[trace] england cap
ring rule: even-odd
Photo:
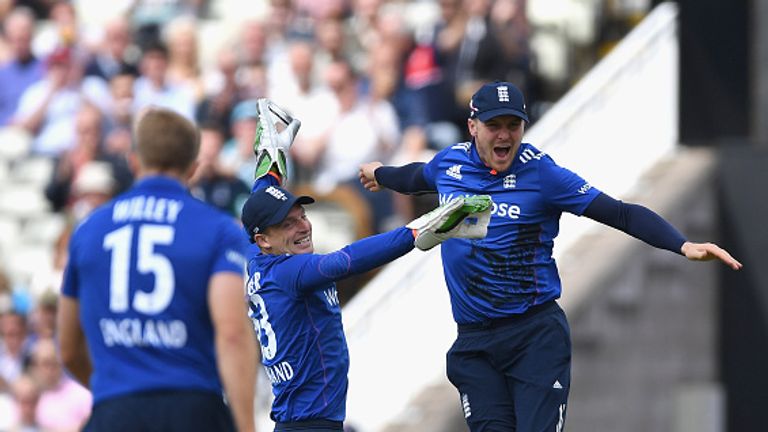
[[[470,118],[477,118],[484,122],[501,115],[512,115],[520,118],[527,122],[529,121],[526,111],[526,106],[522,92],[514,85],[508,82],[494,82],[483,85],[472,97],[470,101]]]
[[[278,224],[284,220],[292,207],[296,204],[304,205],[313,203],[315,200],[308,196],[295,196],[285,189],[277,186],[269,186],[269,187],[258,189],[251,194],[243,206],[242,211],[241,220],[252,242],[254,234],[258,233],[271,226]]]

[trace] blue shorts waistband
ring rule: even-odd
[[[326,430],[343,431],[343,422],[330,420],[319,419],[317,420],[308,420],[292,422],[276,422],[275,428],[275,432],[286,431],[299,431]]]
[[[559,307],[554,299],[541,304],[532,306],[522,313],[510,315],[506,317],[498,318],[472,323],[458,324],[458,332],[482,330],[500,327],[511,324],[516,323],[552,309]]]

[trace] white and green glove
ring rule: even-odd
[[[301,125],[301,121],[293,117],[273,102],[265,98],[259,98],[257,102],[259,121],[254,143],[254,152],[257,158],[257,167],[253,178],[259,179],[268,173],[274,166],[283,179],[287,179],[287,161],[290,147]],[[276,125],[278,120],[285,125],[284,131],[278,133]]]
[[[427,251],[449,238],[462,238],[477,239],[486,237],[493,202],[489,195],[473,195],[456,197],[409,223],[406,227],[416,231],[416,236],[414,244],[420,250]]]

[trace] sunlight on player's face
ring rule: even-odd
[[[471,134],[475,139],[476,147],[481,160],[492,169],[501,172],[506,171],[511,165],[520,145],[524,130],[524,122],[521,118],[510,115],[503,115],[492,118],[486,122],[475,119],[468,120],[468,126]]]
[[[285,219],[280,224],[269,227],[263,234],[271,247],[269,253],[278,255],[287,254],[295,255],[299,254],[312,253],[314,250],[312,239],[312,226],[302,206],[297,204],[289,212]]]

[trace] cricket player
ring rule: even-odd
[[[565,315],[557,303],[562,288],[552,251],[562,211],[585,216],[620,230],[658,248],[665,249],[695,261],[719,259],[735,270],[742,265],[714,243],[692,243],[661,217],[645,207],[616,200],[603,193],[576,174],[556,164],[550,156],[527,143],[521,143],[527,117],[523,94],[510,82],[493,82],[484,85],[472,96],[467,124],[472,140],[443,149],[428,162],[388,168],[375,161],[361,166],[359,179],[372,192],[385,187],[405,194],[437,192],[441,202],[468,194],[488,193],[494,201],[487,237],[480,239],[448,239],[442,245],[443,266],[454,318],[458,325],[458,337],[447,355],[447,376],[458,390],[466,421],[472,431],[562,431],[565,420],[570,382],[571,349],[570,332]]]
[[[172,111],[152,107],[139,116],[134,133],[140,167],[139,178],[132,188],[93,212],[74,232],[69,247],[69,258],[63,282],[58,319],[61,353],[64,365],[78,381],[92,391],[95,406],[84,431],[134,432],[141,431],[255,431],[254,405],[257,353],[243,295],[246,243],[236,219],[190,196],[184,182],[194,173],[200,134],[190,122]]]
[[[285,177],[288,149],[298,128],[298,121],[264,98],[259,102],[259,127],[255,152],[258,162],[254,191],[243,207],[242,221],[250,240],[256,247],[248,262],[247,294],[250,302],[250,314],[261,348],[262,362],[272,386],[274,397],[271,413],[276,432],[299,431],[329,432],[343,430],[348,382],[349,355],[343,330],[336,281],[383,265],[411,251],[415,246],[426,251],[450,237],[479,238],[485,236],[492,203],[488,196],[457,197],[405,226],[360,240],[329,254],[314,254],[312,226],[303,207],[315,201],[309,196],[295,196],[279,185]],[[288,126],[278,134],[274,126],[280,122]]]

